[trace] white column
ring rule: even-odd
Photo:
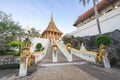
[[[57,62],[57,52],[58,51],[54,50],[52,52],[52,60],[53,62]]]
[[[19,77],[22,76],[26,76],[27,74],[27,68],[28,62],[28,58],[26,58],[26,63],[22,63],[24,62],[20,63],[19,76]]]
[[[71,50],[72,49],[68,50],[69,56],[68,54],[69,61],[73,61],[72,57],[72,53]]]
[[[106,68],[110,68],[111,67],[110,64],[108,57],[108,54],[106,52],[103,56],[103,61],[105,69]]]

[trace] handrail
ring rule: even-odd
[[[67,51],[66,46],[58,41],[54,41],[57,45],[60,50],[67,59],[68,61],[72,61],[72,55]]]
[[[73,54],[87,61],[89,61],[95,63],[96,63],[96,54],[98,53],[94,52],[85,50],[79,50],[72,48],[71,50],[72,54]]]

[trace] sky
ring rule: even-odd
[[[77,20],[78,16],[79,16],[85,12],[90,8],[93,6],[91,2],[84,7],[82,3],[79,3],[79,0],[0,0],[0,10],[8,14],[12,14],[12,19],[15,21],[20,23],[20,24],[23,28],[28,25],[31,27],[33,27],[37,29],[37,30],[41,30],[40,34],[41,33],[47,28],[47,27],[50,21],[51,15],[52,12],[53,14],[54,21],[59,30],[63,32],[65,34],[71,32],[76,29],[73,25],[76,20]]]

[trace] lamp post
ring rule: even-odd
[[[57,51],[57,45],[55,44],[53,44],[52,48],[53,50],[52,55],[53,53],[52,59],[53,57],[53,62],[57,62],[57,54],[56,49]]]
[[[69,61],[72,61],[72,55],[71,51],[72,45],[71,43],[67,43],[66,48],[67,49],[69,54],[67,55],[69,59]]]
[[[71,50],[72,44],[71,43],[67,43],[66,48],[71,55]]]

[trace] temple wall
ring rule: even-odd
[[[100,17],[99,16],[101,28],[102,33],[110,32],[116,29],[120,29],[120,7],[119,7],[115,9],[107,13],[106,13]],[[96,24],[96,20],[95,19],[79,27],[74,31],[70,33],[69,34],[69,35],[80,36],[82,37],[83,36],[95,35],[98,34],[98,29]]]
[[[40,38],[34,38],[32,42],[33,43],[31,49],[29,49],[33,52],[35,49],[36,51],[36,45],[39,43],[41,43],[44,48],[45,48],[49,40],[48,39]]]

